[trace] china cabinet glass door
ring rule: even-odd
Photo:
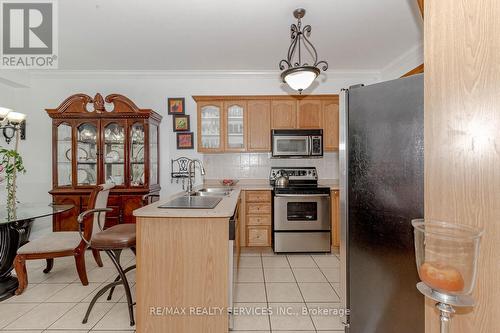
[[[83,123],[77,127],[77,140],[76,163],[77,186],[92,186],[97,184],[97,127],[95,123]]]
[[[221,112],[221,107],[217,105],[206,105],[201,107],[200,111],[200,115],[201,131],[199,131],[200,135],[201,135],[200,139],[201,149],[206,151],[215,150],[219,150],[222,148],[221,135],[221,125],[222,121]]]
[[[226,120],[225,124],[226,128],[225,136],[226,136],[225,146],[225,150],[233,150],[235,151],[244,150],[245,146],[245,112],[244,101],[242,102],[225,103]]]
[[[129,152],[130,168],[130,186],[143,186],[145,183],[145,162],[144,158],[145,148],[145,137],[144,124],[140,122],[136,122],[131,126],[130,131],[130,136],[129,140],[130,144]]]
[[[158,169],[159,171],[158,150],[158,126],[154,124],[150,124],[149,131],[149,149],[150,171],[150,184],[158,184],[159,182]]]
[[[72,186],[72,127],[66,123],[62,123],[57,126],[57,186]]]
[[[122,123],[112,122],[105,125],[104,130],[104,153],[103,157],[104,163],[104,178],[105,182],[111,182],[118,186],[124,185],[125,175],[125,131]]]

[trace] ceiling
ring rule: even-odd
[[[176,0],[65,0],[59,2],[59,69],[70,70],[277,70],[278,61],[285,57],[289,44],[289,26],[296,21],[291,14],[295,8],[304,7],[307,11],[302,24],[312,24],[311,40],[318,50],[319,58],[329,62],[331,70],[349,71],[380,70],[422,42],[422,23],[415,0],[302,0]]]

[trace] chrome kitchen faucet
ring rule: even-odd
[[[198,159],[194,159],[190,160],[187,167],[188,171],[188,181],[187,192],[190,196],[193,189],[193,177],[195,181],[196,176],[195,174],[196,166],[196,162],[198,162],[200,170],[201,175],[203,176],[206,174],[204,166],[202,161]],[[194,166],[193,173],[190,173],[193,171],[191,171],[193,166]]]

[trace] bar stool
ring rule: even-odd
[[[135,325],[133,307],[135,304],[132,300],[130,288],[126,275],[129,271],[136,268],[136,264],[124,269],[123,269],[120,263],[120,256],[123,249],[131,249],[135,256],[136,234],[135,224],[121,224],[113,226],[104,231],[99,223],[101,231],[93,235],[90,241],[85,240],[89,245],[93,249],[106,252],[109,257],[116,268],[118,272],[117,278],[112,282],[103,287],[94,297],[90,303],[82,323],[86,324],[91,311],[97,300],[109,290],[111,290],[107,299],[111,299],[114,289],[118,285],[123,285],[127,299],[130,321],[130,326]],[[82,213],[78,218],[80,225],[85,219],[86,215],[91,211]],[[111,210],[107,208],[102,211],[108,211]]]

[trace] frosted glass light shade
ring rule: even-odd
[[[10,122],[14,124],[18,124],[25,120],[26,119],[26,115],[22,113],[16,112],[10,112],[7,114],[7,118],[9,121]]]
[[[304,67],[291,68],[284,71],[281,75],[283,82],[287,83],[291,88],[295,90],[300,92],[309,87],[315,80],[319,73],[319,69],[315,67],[311,66],[302,66]]]

